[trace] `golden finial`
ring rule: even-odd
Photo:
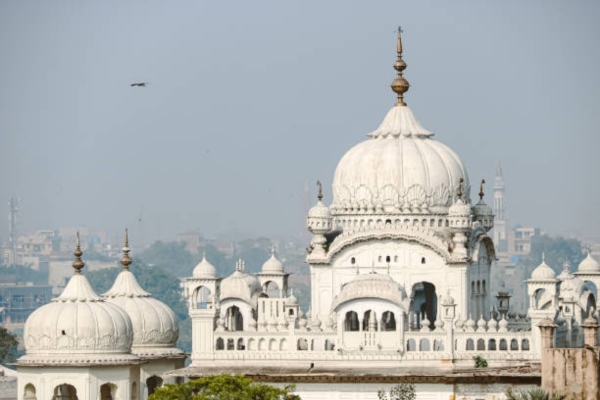
[[[407,106],[403,99],[403,94],[409,89],[410,85],[407,80],[403,76],[403,71],[407,66],[402,57],[402,46],[401,35],[402,31],[401,27],[398,27],[397,52],[397,60],[394,64],[394,68],[398,74],[396,79],[392,82],[391,87],[394,92],[397,93],[398,98],[397,102],[394,106]]]
[[[456,192],[458,199],[462,199],[462,185],[464,181],[464,179],[462,178],[460,178],[458,187],[457,188],[457,192]]]
[[[124,246],[122,250],[123,254],[120,261],[124,268],[124,270],[129,270],[129,266],[132,262],[132,261],[129,255],[130,250],[128,240],[128,229],[126,229],[125,232],[125,237]]]
[[[318,191],[318,196],[317,196],[319,201],[321,201],[323,197],[322,190],[322,185],[320,181],[320,180],[317,181]]]
[[[483,186],[485,183],[485,179],[482,179],[480,185],[480,190],[479,194],[480,200],[483,200],[484,194],[483,190]]]
[[[80,243],[80,235],[77,231],[76,247],[74,252],[75,260],[72,265],[74,269],[75,269],[77,274],[81,274],[81,270],[84,266],[86,264],[82,261],[81,257],[83,254]]]

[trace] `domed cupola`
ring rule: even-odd
[[[410,86],[402,75],[406,65],[402,58],[402,45],[399,31],[398,40],[398,59],[394,65],[398,75],[391,86],[398,96],[398,101],[385,117],[379,128],[369,134],[369,138],[350,149],[341,159],[335,171],[333,183],[333,200],[330,211],[336,220],[366,214],[385,215],[415,215],[432,214],[445,215],[453,201],[453,190],[462,178],[467,198],[470,190],[467,172],[457,154],[443,144],[432,139],[433,133],[423,128],[404,101],[403,96]]]
[[[583,260],[582,260],[578,266],[578,273],[582,273],[587,274],[591,273],[593,274],[600,273],[600,265],[591,255],[589,251],[588,252],[587,257]]]
[[[274,248],[272,248],[271,252],[271,256],[263,265],[261,271],[261,273],[268,274],[277,274],[284,273],[283,264],[276,258]]]
[[[484,179],[482,179],[480,186],[480,190],[479,195],[480,199],[478,203],[472,208],[473,216],[473,220],[479,222],[486,232],[493,228],[494,214],[492,208],[485,203],[483,199],[484,195],[483,189]]]
[[[142,357],[154,357],[167,354],[184,354],[178,349],[174,348],[179,334],[178,320],[174,312],[164,303],[154,298],[140,286],[129,267],[132,261],[129,255],[128,234],[126,230],[125,243],[121,260],[124,269],[119,274],[110,290],[103,295],[109,303],[113,303],[126,311],[132,322],[134,335],[132,352]]]
[[[319,189],[318,194],[318,203],[309,210],[307,221],[307,228],[314,235],[311,241],[311,252],[316,256],[321,256],[325,254],[324,245],[326,244],[327,240],[324,235],[332,229],[332,217],[328,207],[322,203],[323,194],[322,193],[322,186],[320,181],[316,181]]]
[[[216,278],[216,269],[211,263],[207,261],[205,252],[203,252],[203,258],[199,264],[197,264],[193,271],[193,277],[196,278],[212,279]]]
[[[390,302],[398,306],[406,313],[409,309],[410,301],[403,286],[395,281],[388,275],[374,273],[370,273],[356,276],[353,280],[343,285],[339,294],[334,298],[331,309],[335,311],[343,304],[358,299],[378,299]]]
[[[553,269],[548,266],[545,262],[545,254],[542,257],[542,263],[532,271],[531,280],[535,281],[539,281],[556,280],[556,275]]]
[[[254,308],[257,304],[257,299],[263,294],[260,282],[254,277],[245,272],[245,264],[243,260],[238,260],[236,264],[236,270],[233,274],[226,278],[221,283],[221,300],[222,302],[228,299],[239,299],[250,305]]]
[[[73,267],[76,271],[75,275],[71,278],[61,295],[32,313],[27,320],[24,329],[24,336],[26,355],[17,360],[19,365],[39,364],[48,365],[91,365],[102,364],[107,365],[128,364],[139,360],[137,356],[130,354],[134,333],[131,320],[125,310],[118,306],[106,301],[95,293],[87,279],[81,273],[84,263],[81,258],[82,254],[78,233]]]

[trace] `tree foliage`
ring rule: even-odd
[[[185,242],[167,242],[157,241],[137,256],[139,260],[150,266],[157,267],[167,271],[177,277],[189,277],[194,267],[199,261],[199,260],[187,251]]]
[[[190,381],[186,383],[178,385],[174,384],[168,384],[156,390],[149,398],[149,400],[301,400],[299,396],[293,394],[293,386],[287,386],[283,389],[265,384],[255,382],[241,375],[230,375],[224,374],[222,375],[210,376]]]
[[[475,355],[477,356],[473,356],[473,359],[475,368],[486,368],[488,365],[487,360],[483,357],[479,355]]]
[[[566,239],[562,237],[552,237],[545,235],[536,235],[531,238],[531,250],[530,254],[522,259],[522,263],[531,271],[540,264],[544,255],[546,263],[558,273],[562,270],[563,266],[567,261],[571,266],[571,271],[574,271],[578,265],[583,259],[585,255],[580,241],[576,239]]]
[[[0,364],[5,364],[14,361],[17,349],[18,342],[16,336],[10,333],[6,328],[0,327]]]
[[[566,399],[566,395],[560,394],[555,394],[551,395],[542,388],[535,388],[528,391],[513,392],[512,388],[510,387],[506,389],[505,393],[507,400],[562,400]]]
[[[389,392],[389,396],[384,390],[378,390],[378,400],[416,400],[416,392],[415,385],[411,383],[400,383],[391,388]]]

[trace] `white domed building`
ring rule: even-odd
[[[134,334],[132,322],[126,311],[96,294],[81,271],[84,265],[78,239],[77,247],[74,254],[76,259],[73,265],[76,273],[69,281],[62,294],[37,310],[27,319],[24,330],[24,338],[26,354],[17,360],[18,376],[18,399],[64,399],[75,400],[115,398],[117,393],[124,398],[138,398],[138,367],[141,361],[131,350]]]
[[[483,356],[491,366],[506,366],[516,362],[535,362],[540,356],[539,341],[534,341],[528,318],[497,317],[490,291],[490,271],[496,258],[494,246],[488,233],[493,227],[494,213],[484,200],[482,179],[478,203],[471,204],[469,176],[460,157],[420,124],[402,97],[409,87],[402,74],[405,67],[400,38],[398,42],[398,61],[393,65],[399,75],[391,85],[399,99],[375,131],[368,134],[369,138],[348,150],[338,163],[332,180],[333,198],[330,205],[325,204],[320,184],[317,204],[308,211],[307,228],[313,235],[306,259],[310,267],[311,289],[310,309],[303,312],[288,286],[284,265],[272,254],[255,279],[246,273],[240,260],[233,275],[221,280],[204,259],[185,282],[193,328],[192,365],[174,372],[173,376],[192,377],[221,373],[242,373],[266,382],[295,383],[303,399],[344,398],[352,393],[362,393],[364,398],[375,398],[378,390],[409,375],[420,393],[429,393],[430,398],[447,398],[452,394],[473,395],[477,393],[501,395],[504,390],[502,373],[468,377],[456,373],[455,368],[472,367],[474,355]],[[539,383],[539,375],[507,378],[524,384]],[[276,284],[279,290],[270,290],[270,284]]]
[[[116,305],[125,311],[131,320],[133,329],[133,340],[131,348],[131,352],[141,360],[139,375],[141,391],[144,395],[152,394],[156,388],[165,383],[175,383],[174,379],[165,375],[166,372],[183,367],[186,355],[175,346],[179,335],[178,319],[174,312],[164,303],[154,298],[140,286],[133,273],[128,269],[132,261],[129,255],[128,235],[126,231],[125,245],[121,262],[124,268],[119,274],[110,290],[103,294],[107,302]]]
[[[26,321],[24,335],[26,354],[17,360],[19,399],[85,400],[146,399],[156,386],[166,383],[174,383],[178,380],[165,374],[171,370],[183,367],[185,354],[174,346],[179,332],[177,317],[170,308],[144,291],[128,268],[131,262],[127,238],[122,261],[124,270],[120,273],[111,289],[103,296],[97,295],[81,271],[84,266],[78,237],[73,266],[76,271],[60,296],[35,311]]]

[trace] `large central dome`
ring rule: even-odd
[[[398,95],[398,101],[388,113],[377,130],[369,134],[371,138],[353,147],[342,157],[335,171],[333,183],[333,201],[330,212],[335,216],[362,214],[447,214],[449,206],[454,202],[455,192],[462,179],[462,189],[468,200],[470,188],[467,173],[460,159],[450,148],[432,139],[433,133],[423,128],[405,102],[403,96],[410,86],[402,74],[407,65],[402,58],[402,43],[399,29],[397,50],[398,58],[394,65],[398,75],[391,85],[392,90]]]
[[[371,138],[355,146],[346,153],[339,162],[334,175],[332,214],[339,215],[359,210],[378,211],[388,213],[446,213],[453,201],[454,193],[462,177],[467,198],[469,198],[469,186],[467,172],[457,154],[440,142],[431,139],[432,133],[424,129],[407,106],[395,106],[390,110],[377,130],[369,134]]]

